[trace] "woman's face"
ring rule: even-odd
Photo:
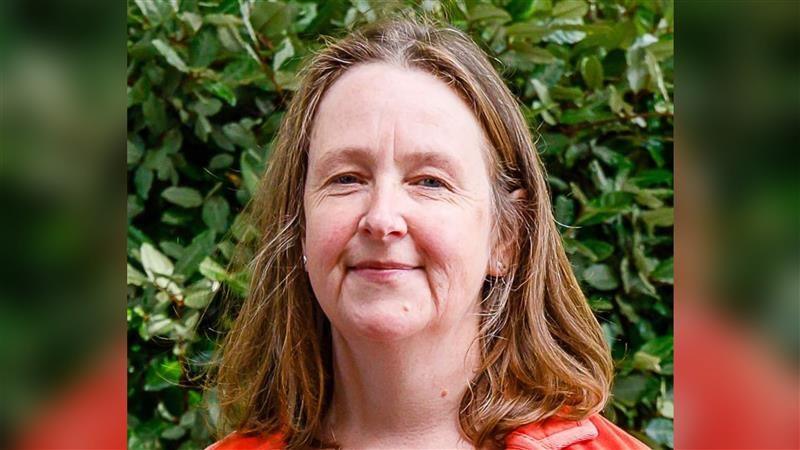
[[[308,171],[304,194],[306,232],[303,241],[306,266],[315,295],[334,328],[343,335],[383,341],[403,339],[423,333],[445,333],[475,322],[479,297],[486,274],[490,273],[491,229],[491,186],[482,146],[483,136],[479,123],[463,100],[444,83],[426,72],[379,63],[372,63],[353,67],[330,87],[319,105],[310,142]]]

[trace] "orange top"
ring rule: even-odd
[[[581,421],[573,421],[557,418],[553,418],[519,427],[505,437],[505,450],[648,450],[648,447],[600,415],[597,414]],[[235,433],[210,446],[205,450],[279,450],[284,448],[280,436],[276,435],[265,438],[240,436]]]

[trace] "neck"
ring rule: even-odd
[[[461,435],[458,423],[460,401],[480,362],[478,342],[473,343],[478,329],[477,316],[473,321],[444,334],[429,333],[398,341],[378,342],[344,336],[333,329],[334,367],[335,386],[329,423],[335,437],[342,447],[377,448],[472,448]]]

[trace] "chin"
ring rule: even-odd
[[[406,302],[381,301],[372,303],[368,305],[361,304],[355,305],[353,309],[346,314],[341,327],[337,327],[342,335],[347,336],[358,337],[372,341],[389,342],[397,341],[412,337],[426,329],[430,323],[428,311],[416,305],[410,305]]]

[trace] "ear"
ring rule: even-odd
[[[305,248],[306,248],[304,235],[302,236],[301,237],[301,263],[303,266],[303,270],[307,272],[307,266],[305,263],[304,259],[306,255],[306,253]]]
[[[511,266],[513,256],[512,251],[512,247],[513,243],[509,240],[505,239],[501,236],[498,236],[498,240],[489,260],[487,270],[487,274],[494,277],[500,277],[505,275]],[[509,200],[512,204],[525,200],[527,197],[527,191],[521,188],[508,194]],[[516,233],[520,230],[513,230]]]

